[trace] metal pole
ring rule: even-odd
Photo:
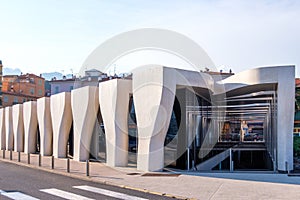
[[[89,176],[89,160],[86,160],[86,176]]]
[[[52,156],[51,168],[54,169],[54,156]]]
[[[70,170],[70,158],[67,158],[67,171],[69,174]]]
[[[41,154],[39,154],[39,166],[41,166]]]
[[[5,159],[5,148],[3,151],[3,159]]]
[[[12,160],[12,150],[10,150],[10,160]]]
[[[18,162],[22,161],[21,160],[21,152],[18,152]]]
[[[191,149],[187,148],[187,170],[191,169],[190,168],[190,150]]]
[[[230,147],[230,153],[229,151],[230,155],[230,172],[233,172],[233,167],[232,154],[232,150]]]
[[[273,153],[273,169],[275,173],[277,169],[276,168],[276,161],[277,163],[276,155],[276,151],[274,148]]]
[[[28,153],[28,164],[30,164],[30,153]]]
[[[287,161],[285,162],[287,174],[291,173],[290,172],[289,167],[289,163]]]

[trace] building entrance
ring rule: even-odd
[[[273,91],[263,91],[252,93],[248,96],[245,95],[238,98],[226,97],[226,104],[221,105],[216,105],[211,103],[206,92],[196,93],[188,89],[184,90],[178,91],[176,95],[178,99],[185,101],[184,108],[181,104],[180,110],[186,114],[181,116],[181,122],[178,129],[177,146],[177,155],[181,154],[176,161],[176,167],[181,169],[206,171],[215,170],[275,170],[276,152],[276,134],[275,125],[276,117],[275,113],[276,105],[276,93]],[[197,92],[202,90],[193,90]]]

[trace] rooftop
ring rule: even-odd
[[[78,79],[74,78],[64,79],[59,79],[53,78],[51,79],[53,80],[49,81],[50,83],[57,82],[55,83],[62,82],[73,82]]]
[[[4,75],[3,78],[14,78],[23,79],[34,78],[38,78],[45,79],[41,76],[38,76],[34,74],[30,73],[25,73],[27,74],[15,75]]]

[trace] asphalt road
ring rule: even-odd
[[[0,199],[26,199],[30,200],[39,199],[45,199],[49,200],[54,199],[116,199],[131,199],[135,200],[152,199],[173,199],[167,197],[155,195],[127,189],[120,188],[103,184],[86,181],[69,177],[38,170],[0,161]]]

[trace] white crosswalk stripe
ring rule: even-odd
[[[0,190],[0,195],[2,195],[14,200],[40,200],[36,198],[22,193],[20,192],[7,192]]]
[[[75,188],[91,192],[104,195],[107,196],[116,198],[126,200],[146,200],[146,199],[138,197],[125,194],[108,190],[98,188],[85,185],[83,186],[73,186],[73,188]]]
[[[126,200],[147,200],[147,199],[130,195],[122,193],[94,187],[85,185],[81,185],[83,186],[73,186],[73,189],[74,188],[94,193],[119,199]],[[39,191],[55,196],[65,199],[72,200],[92,200],[92,198],[90,198],[77,194],[69,192],[54,188],[49,188],[51,189],[43,189],[39,190]],[[8,192],[0,190],[0,196],[2,195],[11,199],[16,200],[39,200],[39,199],[23,193],[21,192]]]
[[[43,189],[39,191],[44,192],[55,196],[59,196],[58,197],[70,200],[91,200],[93,199],[89,198],[79,195],[69,192],[68,192],[61,190],[53,188],[49,189]]]

